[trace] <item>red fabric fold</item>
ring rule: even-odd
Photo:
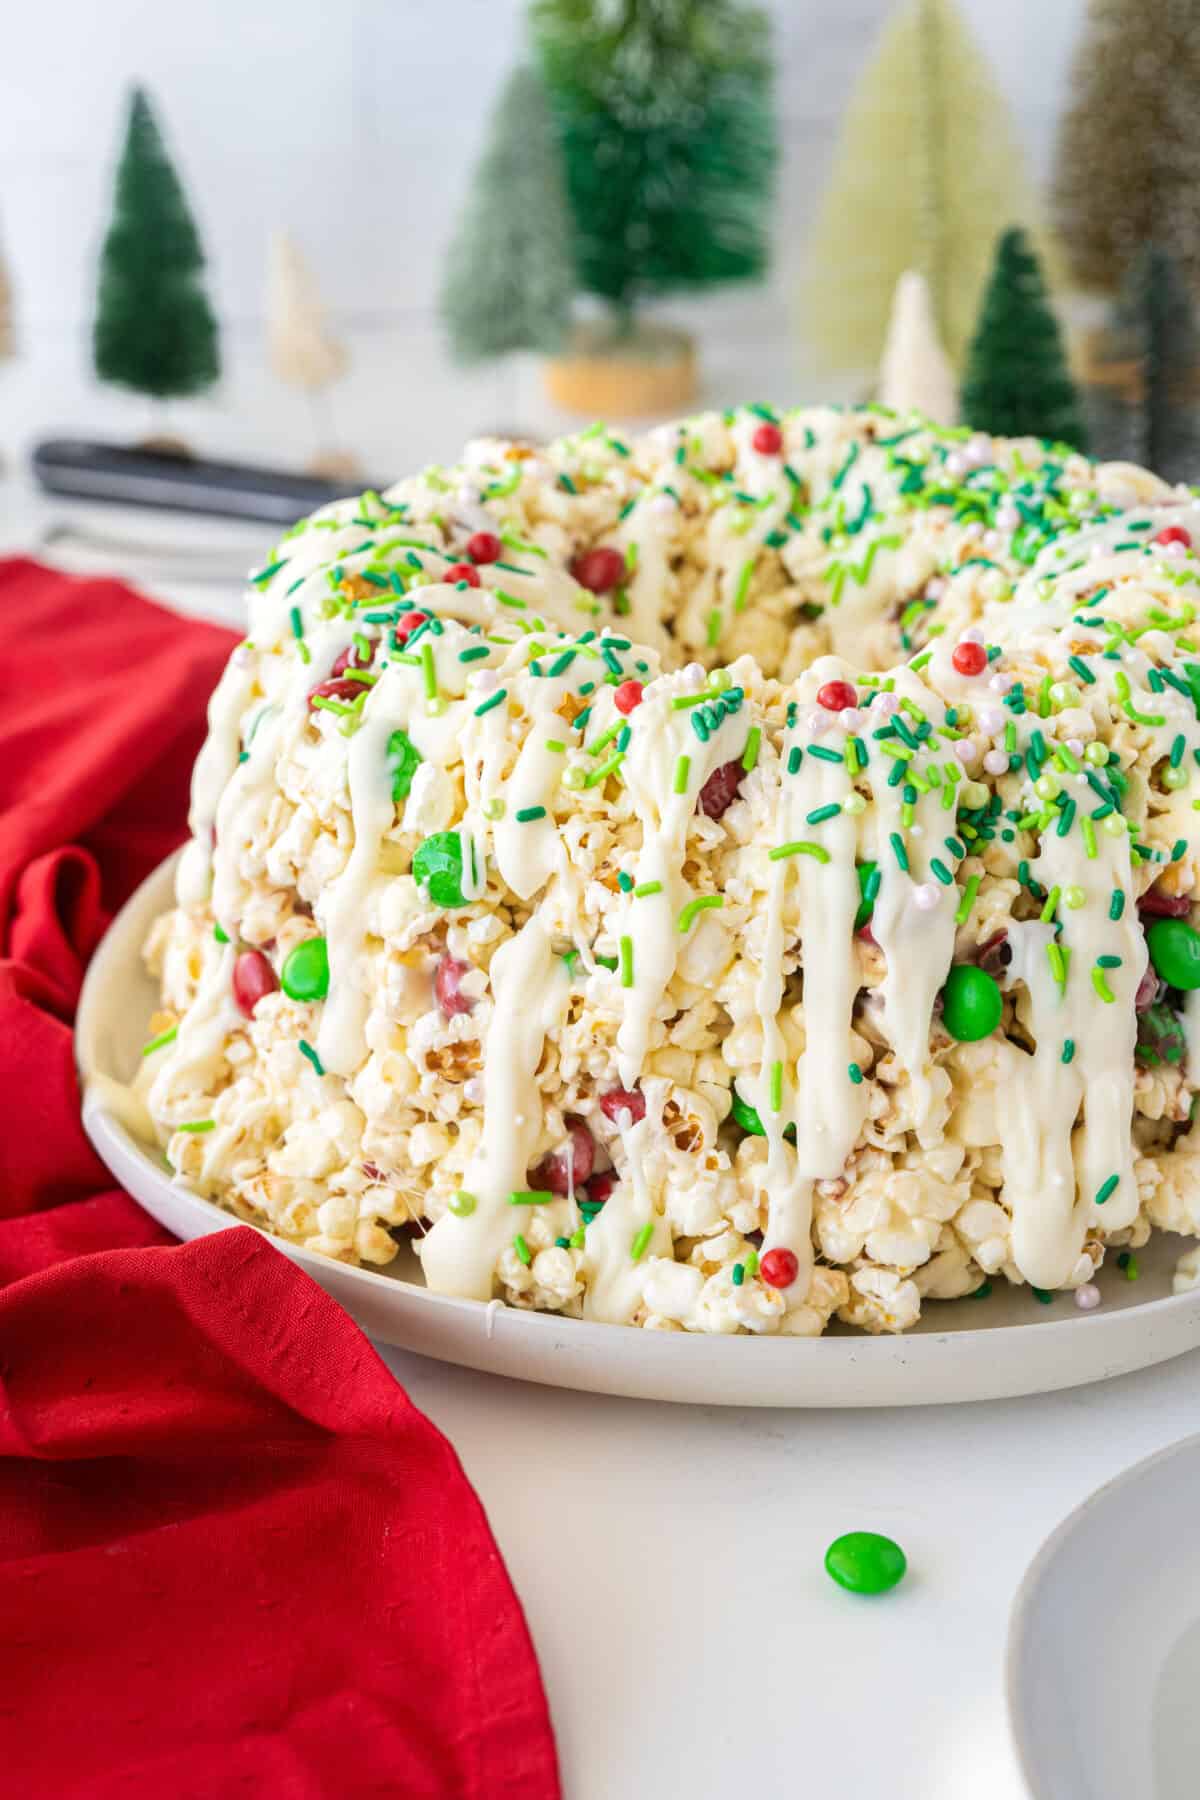
[[[70,1032],[82,974],[113,910],[183,836],[189,770],[202,738],[205,701],[233,641],[228,632],[175,618],[112,581],[77,579],[19,560],[0,564],[0,1247],[0,1778],[4,1791],[61,1796],[389,1795],[538,1800],[559,1794],[553,1740],[528,1630],[479,1504],[447,1442],[413,1407],[346,1313],[256,1233],[233,1229],[179,1248],[110,1180],[82,1134]]]

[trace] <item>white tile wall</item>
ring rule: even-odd
[[[260,319],[266,238],[276,223],[293,229],[319,270],[330,309],[351,343],[356,365],[334,399],[346,431],[376,473],[448,453],[471,431],[494,424],[545,430],[562,424],[541,401],[536,371],[526,360],[467,376],[448,365],[433,313],[440,263],[455,209],[481,141],[490,100],[522,45],[524,0],[123,0],[6,0],[0,56],[0,235],[16,290],[22,358],[0,368],[0,445],[11,449],[52,428],[136,432],[147,414],[138,398],[99,388],[89,374],[87,344],[97,242],[103,230],[127,87],[136,78],[151,88],[201,222],[224,331],[225,378],[212,397],[177,408],[176,423],[203,447],[287,459],[306,443],[305,405],[263,369]],[[788,398],[837,392],[794,343],[790,308],[814,203],[829,166],[837,122],[857,68],[888,10],[889,0],[773,0],[783,143],[776,266],[768,284],[667,308],[702,332],[708,398],[719,404],[754,395]],[[1038,174],[1044,173],[1083,0],[961,0],[974,28],[991,55]]]

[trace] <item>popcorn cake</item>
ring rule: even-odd
[[[173,909],[153,926],[146,952],[162,994],[137,1085],[177,1181],[292,1242],[342,1260],[385,1266],[410,1237],[431,1290],[652,1329],[818,1335],[833,1317],[877,1333],[911,1327],[925,1300],[985,1291],[990,1277],[1095,1301],[1092,1278],[1107,1254],[1132,1254],[1155,1227],[1200,1237],[1200,1155],[1190,1125],[1200,1073],[1200,936],[1193,923],[1200,779],[1200,509],[1192,495],[1130,465],[1099,466],[1062,447],[940,430],[877,409],[749,409],[692,419],[630,442],[599,426],[543,448],[480,440],[461,461],[317,513],[288,533],[250,583],[249,625],[212,698]]]

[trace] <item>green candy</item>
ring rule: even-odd
[[[734,1090],[731,1094],[730,1117],[741,1130],[750,1135],[766,1136],[765,1128],[756,1109],[742,1100]],[[788,1125],[783,1135],[791,1141],[795,1140],[795,1125]]]
[[[952,966],[943,991],[943,1023],[951,1036],[961,1042],[975,1042],[990,1035],[1000,1022],[1003,1004],[1000,988],[994,978],[984,970],[971,963]]]
[[[894,1588],[906,1574],[907,1560],[903,1551],[893,1540],[874,1532],[858,1531],[839,1536],[829,1547],[825,1556],[825,1568],[833,1580],[849,1591],[862,1594],[879,1594]]]
[[[756,1109],[744,1102],[735,1091],[731,1095],[731,1103],[730,1116],[735,1124],[745,1133],[757,1136],[765,1136],[765,1129]]]
[[[1156,972],[1169,986],[1179,990],[1190,991],[1200,988],[1200,934],[1183,919],[1160,918],[1151,925],[1147,933],[1147,940],[1151,962]]]
[[[442,908],[455,908],[468,904],[462,888],[463,864],[461,839],[457,830],[432,834],[421,843],[413,858],[412,872],[419,885],[426,888],[433,903]]]
[[[408,797],[415,771],[423,759],[405,732],[398,729],[392,733],[388,741],[386,757],[386,766],[392,777],[392,798],[397,804]]]
[[[868,860],[857,865],[857,875],[861,898],[854,920],[854,930],[858,931],[867,923],[873,914],[874,898],[867,899],[866,889],[877,868],[877,862]]]
[[[295,946],[285,959],[280,972],[280,984],[287,998],[302,1002],[313,1002],[325,999],[329,988],[329,968],[326,939],[319,937],[306,940]]]

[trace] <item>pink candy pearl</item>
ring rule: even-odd
[[[833,723],[833,716],[823,708],[817,707],[810,710],[805,721],[809,733],[813,736],[822,736]]]
[[[984,643],[984,633],[981,627],[973,625],[968,627],[961,633],[960,642]]]
[[[989,707],[981,710],[979,717],[981,726],[983,730],[993,735],[1002,730],[1006,722],[1006,714],[996,707]]]
[[[893,692],[881,691],[873,703],[873,710],[886,717],[892,716],[899,709],[899,700]]]
[[[913,899],[918,908],[923,911],[930,911],[937,907],[939,900],[939,887],[929,883],[917,885],[914,889]]]
[[[959,762],[965,766],[973,762],[978,754],[978,747],[972,739],[966,739],[955,742],[954,753]]]
[[[1101,1296],[1099,1288],[1094,1283],[1085,1283],[1076,1289],[1074,1297],[1077,1308],[1083,1311],[1093,1310],[1101,1304]]]
[[[1171,541],[1159,547],[1159,554],[1174,561],[1181,560],[1188,555],[1188,547],[1178,541]]]
[[[983,759],[983,768],[988,774],[997,775],[1005,773],[1009,766],[1009,757],[1003,750],[993,749],[987,752]]]
[[[1016,528],[1020,521],[1020,515],[1016,508],[1003,503],[997,510],[996,517],[996,524],[1001,530],[1010,531]]]
[[[858,731],[862,723],[862,716],[857,708],[844,708],[838,716],[839,724],[848,732],[853,733]]]
[[[998,672],[991,676],[989,683],[991,690],[1000,694],[1007,693],[1012,686],[1015,678],[1008,673]]]
[[[1072,738],[1067,741],[1067,748],[1077,757],[1083,756],[1085,747],[1083,741],[1077,738]]]

